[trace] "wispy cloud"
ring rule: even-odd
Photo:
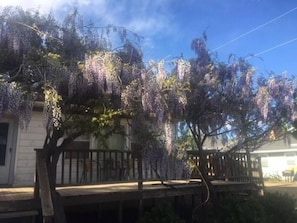
[[[63,19],[66,13],[75,7],[79,10],[80,13],[86,21],[92,21],[97,25],[102,26],[110,24],[117,26],[122,26],[146,38],[147,40],[155,37],[159,35],[168,36],[176,32],[175,31],[174,15],[171,14],[170,5],[175,1],[169,0],[153,0],[155,1],[147,0],[51,0],[47,1],[33,0],[0,0],[0,6],[14,5],[21,6],[25,9],[29,9],[33,8],[37,9],[43,13],[47,13],[51,11],[57,16]],[[152,46],[152,42],[148,45]]]
[[[129,26],[126,28],[132,29],[137,32],[152,33],[163,32],[165,28],[167,32],[172,26],[171,21],[173,17],[168,9],[170,5],[170,0],[156,0],[152,1],[148,0],[78,0],[52,0],[48,1],[32,0],[0,0],[0,6],[14,5],[21,6],[25,9],[34,8],[39,10],[45,14],[51,10],[56,14],[61,14],[65,15],[65,12],[75,7],[77,7],[82,15],[87,19],[92,19],[96,21],[101,20],[98,22],[103,23],[116,25]]]
[[[20,6],[24,9],[32,9],[32,8],[40,10],[42,13],[46,13],[53,9],[61,7],[63,4],[67,2],[67,1],[62,0],[62,1],[57,0],[47,1],[33,0],[27,0],[29,1],[23,0],[1,0],[0,3],[0,9],[1,7],[10,6]]]
[[[154,35],[160,33],[161,31],[164,35],[164,31],[167,32],[174,26],[170,25],[172,17],[167,9],[167,3],[165,0],[161,5],[160,1],[144,1],[134,0],[124,1],[110,0],[105,2],[106,4],[97,5],[98,3],[94,3],[93,13],[92,13],[94,17],[101,18],[101,22],[109,24],[124,26],[129,29],[133,30],[141,35]],[[82,14],[86,15],[86,10],[90,10],[88,6],[84,7],[80,7]],[[99,8],[100,6],[100,10],[94,10]]]

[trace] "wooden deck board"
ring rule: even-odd
[[[58,187],[57,190],[61,195],[65,206],[79,205],[125,200],[134,200],[139,198],[139,193],[137,185],[137,182],[131,182],[127,183],[106,184],[96,185],[76,186]],[[154,181],[152,182],[144,182],[142,194],[143,199],[179,196],[203,193],[205,187],[198,181],[172,181],[167,184],[172,186],[165,186],[158,182]],[[0,212],[33,210],[40,209],[40,201],[33,198],[33,187],[28,187],[20,188],[16,188],[0,188]],[[230,191],[252,190],[252,185],[248,183],[229,182],[221,181],[213,181],[213,184],[219,192]]]

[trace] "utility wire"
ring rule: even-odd
[[[296,10],[297,10],[297,7],[294,8],[282,14],[281,15],[274,18],[265,23],[254,28],[246,32],[231,40],[223,44],[218,47],[214,48],[216,49],[210,50],[213,51],[211,52],[216,51],[230,44],[247,35],[259,29],[264,27],[264,26],[268,25],[273,22],[291,13]]]
[[[254,56],[258,56],[273,50],[286,45],[291,43],[295,41],[297,41],[297,38],[293,38],[293,39],[287,41],[272,47],[267,49],[255,54]]]
[[[249,59],[254,56],[256,57],[271,51],[286,45],[291,43],[297,41],[297,37],[295,38],[294,38],[290,40],[284,42],[269,48],[259,52],[248,57],[245,59]]]

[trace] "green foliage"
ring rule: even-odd
[[[192,150],[192,149],[196,148],[196,145],[193,137],[189,129],[184,123],[181,123],[180,122],[178,131],[179,133],[177,141],[177,145],[179,149],[184,151],[188,150]]]
[[[154,207],[149,211],[145,213],[143,218],[138,222],[140,223],[184,223],[185,221],[180,218],[174,211],[172,207],[169,203],[162,203]]]
[[[297,222],[297,213],[295,209],[296,201],[294,198],[290,197],[286,194],[274,193],[267,193],[263,196],[250,197],[232,196],[226,197],[221,203],[221,207],[219,221],[221,223],[229,223],[233,222],[240,223],[281,223],[279,222],[288,223],[293,223]]]
[[[264,210],[266,214],[267,222],[274,223],[281,222],[292,223],[297,222],[297,212],[295,208],[296,206],[296,199],[291,197],[287,194],[273,193],[267,193],[261,200]]]
[[[251,223],[249,222],[258,223],[262,223],[266,222],[264,214],[265,216],[264,210],[259,201],[258,198],[244,198],[237,196],[232,196],[223,200],[221,204],[221,210],[220,223],[228,223],[232,222],[243,223]]]

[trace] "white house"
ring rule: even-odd
[[[42,147],[45,136],[45,130],[43,126],[43,119],[42,112],[33,112],[31,121],[27,130],[20,129],[15,119],[8,117],[0,120],[0,137],[1,147],[0,158],[1,162],[0,165],[0,184],[12,185],[17,186],[25,186],[34,184],[35,166],[35,153],[34,148],[38,148]]]
[[[37,148],[42,148],[46,133],[43,124],[43,113],[39,111],[33,111],[31,120],[27,129],[21,129],[14,118],[8,116],[0,119],[0,185],[23,186],[31,186],[34,184],[35,168],[35,159],[36,155],[34,149]],[[110,149],[125,149],[130,148],[130,139],[119,134],[115,134],[108,143]],[[98,148],[98,142],[92,137],[80,137],[74,142],[78,145],[83,145],[91,149]],[[125,132],[129,136],[129,129],[128,124],[123,121],[122,125]]]
[[[263,176],[265,177],[285,180],[283,173],[284,171],[288,172],[293,171],[295,175],[297,172],[297,140],[291,136],[285,140],[273,141],[263,146],[257,150],[253,152],[253,155],[260,156],[262,165]]]

